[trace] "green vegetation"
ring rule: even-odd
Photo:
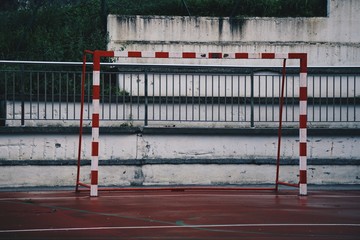
[[[111,13],[123,15],[165,15],[186,16],[190,14],[192,16],[205,16],[234,17],[238,16],[275,17],[303,17],[326,16],[327,0],[156,0],[121,0],[117,1],[107,0],[109,9]]]
[[[101,17],[99,14],[100,2],[95,0],[89,1],[38,1],[32,0],[26,7],[21,5],[15,9],[0,12],[0,59],[35,60],[70,61],[75,60],[80,62],[83,49],[93,49],[98,48],[105,49],[107,41],[101,25]]]
[[[23,60],[79,61],[81,61],[82,51],[86,49],[105,49],[107,44],[106,23],[106,17],[108,13],[124,15],[175,15],[241,17],[251,16],[296,17],[326,16],[327,0],[321,0],[27,0],[26,0],[0,0],[0,59]]]

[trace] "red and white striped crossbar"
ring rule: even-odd
[[[211,52],[207,53],[185,52],[158,52],[150,51],[152,52],[146,51],[114,51],[114,57],[123,58],[165,58],[190,59],[297,59],[305,57],[306,59],[306,53],[245,53],[241,52],[235,53],[231,53]]]
[[[231,53],[211,52],[207,53],[185,52],[163,52],[131,51],[93,51],[93,103],[92,126],[92,146],[91,177],[90,196],[98,196],[98,183],[99,137],[99,115],[100,83],[100,57],[107,57],[130,58],[164,58],[193,59],[300,59],[300,82],[299,97],[300,101],[299,106],[300,110],[299,117],[299,172],[299,195],[307,195],[307,53],[301,53]]]

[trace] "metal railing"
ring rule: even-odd
[[[279,98],[281,79],[281,68],[267,67],[226,67],[163,65],[139,65],[111,64],[103,64],[100,80],[101,90],[101,124],[109,126],[142,125],[155,125],[172,126],[176,125],[199,126],[268,127],[277,126],[279,113]],[[1,61],[0,74],[0,124],[10,126],[45,126],[56,125],[61,126],[78,125],[80,115],[81,63],[25,62]],[[360,72],[358,68],[309,68],[308,83],[308,121],[310,126],[336,126],[349,127],[358,126],[360,121]],[[287,68],[283,120],[289,127],[298,123],[298,81],[298,68]],[[91,92],[92,73],[90,67],[86,74],[84,118],[90,124],[92,99]]]

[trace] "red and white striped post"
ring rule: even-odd
[[[114,53],[111,51],[94,51],[93,56],[93,83],[92,90],[93,94],[92,99],[93,108],[92,117],[92,133],[91,156],[91,179],[90,192],[90,196],[98,196],[98,173],[99,151],[99,121],[100,117],[99,113],[100,107],[100,57],[113,57]]]
[[[299,149],[299,195],[307,195],[307,54],[305,53],[222,53],[216,52],[208,53],[182,52],[156,52],[134,51],[94,51],[93,70],[93,104],[92,127],[92,150],[91,173],[91,185],[90,196],[98,196],[98,176],[99,132],[99,110],[100,88],[100,57],[138,58],[161,58],[206,59],[300,59],[300,84],[299,95],[300,101],[299,105],[300,110],[299,117],[299,136],[300,140]]]
[[[289,54],[289,57],[296,58],[300,59],[300,67],[299,98],[299,156],[299,195],[307,195],[307,54]]]

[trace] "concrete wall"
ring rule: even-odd
[[[119,49],[146,51],[167,51],[180,52],[184,51],[209,52],[308,52],[310,66],[360,66],[360,33],[357,28],[360,24],[360,0],[329,0],[328,17],[302,18],[244,18],[238,19],[207,17],[192,17],[142,16],[122,16],[108,15],[108,28],[110,40],[107,48],[114,51]],[[181,61],[171,60],[172,63],[190,63],[256,65],[282,65],[276,61],[254,61],[214,60],[205,60]],[[297,65],[297,62],[289,62],[290,65]],[[135,60],[139,62],[145,62],[150,60]],[[165,62],[162,60],[157,60],[154,62]],[[118,61],[130,61],[123,59]],[[164,61],[169,64],[169,60]]]
[[[260,134],[256,131],[244,133],[203,135],[195,130],[187,134],[169,134],[161,135],[151,133],[145,129],[137,133],[113,134],[109,128],[109,132],[100,134],[100,168],[99,172],[101,185],[142,185],[191,184],[254,184],[273,183],[275,175],[275,163],[277,147],[277,141],[276,130],[271,134]],[[0,144],[0,160],[1,166],[0,187],[31,186],[70,186],[74,184],[76,176],[76,168],[75,164],[77,157],[78,137],[76,133],[39,134],[7,134],[3,132]],[[360,168],[359,161],[360,151],[358,147],[360,139],[359,135],[352,136],[327,134],[323,136],[310,135],[308,150],[309,163],[308,172],[308,184],[360,184]],[[298,145],[297,136],[292,134],[283,136],[281,156],[284,165],[281,168],[281,178],[286,181],[297,182],[298,172]],[[85,160],[91,158],[91,138],[88,134],[84,136],[81,157]],[[83,166],[81,177],[84,181],[89,181],[89,166]]]

